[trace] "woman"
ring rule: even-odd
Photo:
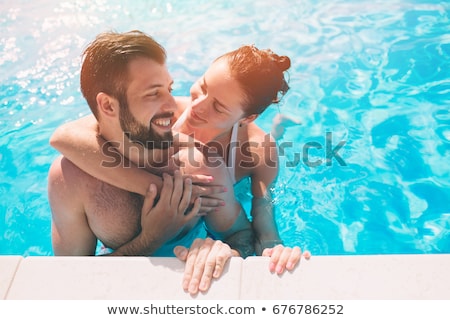
[[[191,135],[197,140],[214,148],[225,160],[231,176],[236,182],[247,177],[251,178],[251,190],[253,196],[251,214],[253,227],[257,240],[255,244],[256,254],[271,257],[270,270],[281,274],[285,269],[292,270],[300,259],[300,248],[296,247],[292,248],[284,247],[278,233],[274,219],[270,188],[278,173],[278,156],[275,140],[253,122],[268,106],[279,101],[289,88],[283,73],[290,68],[290,59],[285,56],[279,56],[269,50],[260,50],[253,46],[243,46],[216,59],[207,71],[191,88],[191,98],[176,98],[178,109],[171,122],[176,120],[172,128],[173,131]],[[92,118],[88,119],[81,119],[65,125],[62,130],[57,130],[51,140],[52,146],[85,171],[102,180],[129,191],[146,190],[149,181],[145,179],[129,179],[129,170],[139,170],[140,175],[144,176],[144,171],[135,167],[127,168],[108,168],[99,164],[107,160],[101,149],[103,142],[100,137],[96,137],[96,131],[93,124],[96,120]],[[117,171],[115,175],[110,175],[112,169]]]

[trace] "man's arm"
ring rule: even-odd
[[[201,202],[201,198],[196,198],[192,207],[187,211],[190,205],[190,201],[192,192],[192,181],[189,179],[184,179],[179,171],[176,171],[173,177],[167,174],[163,174],[163,185],[159,199],[155,206],[155,200],[157,196],[157,190],[155,185],[151,184],[148,189],[141,211],[141,223],[142,229],[138,236],[137,236],[129,242],[118,248],[110,255],[124,256],[137,255],[149,256],[152,254],[175,235],[191,220],[198,217]]]
[[[80,255],[82,256],[95,254],[97,239],[90,227],[86,216],[82,199],[78,187],[82,185],[80,180],[78,169],[69,161],[65,158],[59,156],[53,163],[50,168],[48,176],[48,196],[52,214],[52,246],[55,255]]]

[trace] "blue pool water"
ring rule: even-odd
[[[12,4],[0,3],[0,156],[0,254],[31,255],[53,255],[50,240],[50,211],[47,199],[47,170],[58,153],[49,146],[48,140],[57,125],[90,113],[79,91],[80,53],[97,33],[108,30],[126,31],[140,29],[154,36],[168,50],[170,71],[176,81],[174,94],[187,95],[191,84],[203,73],[214,58],[243,44],[253,44],[291,57],[290,90],[280,108],[271,107],[256,121],[269,132],[272,118],[278,113],[300,118],[303,124],[289,128],[279,142],[283,147],[281,172],[274,188],[277,221],[283,240],[289,245],[299,245],[317,255],[414,253],[450,253],[450,4],[446,1],[370,0],[354,1],[304,0],[282,1],[205,1],[134,1],[126,6],[120,1],[17,1]],[[244,201],[249,198],[246,181],[237,186],[238,195]],[[339,142],[343,145],[337,154],[343,163],[330,156]],[[311,146],[308,159],[304,159],[305,146]],[[327,144],[331,164],[327,165]]]

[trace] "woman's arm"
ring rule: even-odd
[[[216,195],[217,199],[221,200],[223,204],[207,214],[204,218],[205,225],[211,235],[216,239],[221,240],[226,243],[234,250],[234,254],[244,257],[254,254],[254,240],[252,227],[248,219],[239,202],[236,200],[231,179],[224,162],[220,155],[216,155],[214,162],[211,162],[211,158],[205,155],[205,150],[190,147],[181,149],[179,153],[181,161],[187,163],[183,168],[185,174],[203,174],[215,176],[216,181],[227,188],[227,192]]]
[[[106,182],[119,188],[140,194],[145,195],[150,183],[154,184],[160,192],[162,185],[162,179],[158,176],[137,167],[134,163],[123,157],[121,153],[114,148],[98,134],[97,122],[94,116],[90,115],[62,125],[55,130],[50,140],[51,145],[82,170],[98,179]]]
[[[277,145],[271,136],[269,149],[265,146],[258,149],[259,159],[264,159],[255,166],[251,176],[252,180],[252,190],[253,196],[251,213],[253,218],[252,225],[256,238],[255,245],[256,254],[259,255],[270,257],[269,271],[280,274],[287,270],[293,270],[300,260],[302,256],[301,250],[298,246],[290,247],[284,246],[277,229],[273,208],[272,199],[270,188],[278,174],[278,158]],[[306,252],[302,255],[309,260],[310,253]]]
[[[270,191],[270,187],[275,180],[278,174],[278,155],[275,142],[271,141],[272,144],[270,148],[258,147],[257,153],[261,161],[255,165],[251,175],[251,187],[253,196],[251,210],[252,222],[252,226],[254,230],[256,239],[255,246],[256,254],[261,255],[263,250],[282,243],[281,239],[278,232],[274,215],[274,210],[272,202],[272,196]]]
[[[139,167],[134,163],[125,157],[116,149],[98,134],[97,120],[91,115],[62,125],[56,129],[50,140],[50,144],[83,171],[98,179],[106,182],[121,189],[140,194],[145,196],[149,185],[154,184],[159,195],[162,187],[162,180],[160,176],[149,172],[145,169]],[[201,206],[200,212],[205,213],[209,212],[215,208],[221,206],[223,201],[210,197],[224,192],[224,186],[220,184],[211,184],[212,176],[202,175],[189,175],[184,177],[190,177],[193,183],[192,190],[192,201],[198,197],[204,197]]]

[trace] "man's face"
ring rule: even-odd
[[[174,120],[173,116],[176,109],[176,105],[171,93],[173,81],[165,65],[161,65],[151,59],[143,58],[138,58],[131,62],[128,68],[129,85],[126,93],[127,101],[120,101],[121,105],[120,114],[120,122],[122,129],[129,139],[140,144],[149,149],[158,148],[167,148],[172,143],[173,139],[171,128]]]

